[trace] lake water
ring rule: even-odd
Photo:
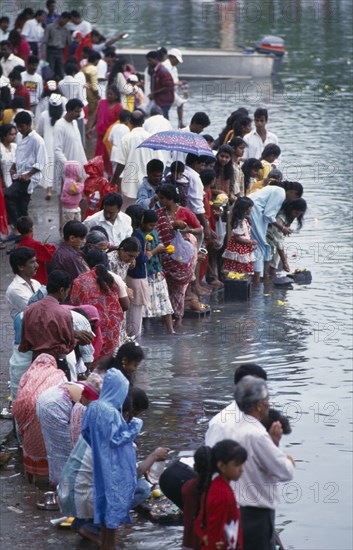
[[[277,523],[285,548],[301,550],[350,550],[352,546],[352,358],[351,351],[352,259],[351,252],[352,232],[351,169],[352,147],[352,50],[352,6],[350,0],[280,0],[223,2],[202,2],[198,0],[147,0],[127,2],[104,0],[100,3],[84,2],[87,17],[107,36],[128,31],[126,45],[229,48],[238,44],[253,45],[261,34],[275,34],[284,38],[288,54],[282,64],[277,82],[195,82],[190,84],[191,96],[185,107],[186,122],[196,110],[205,110],[213,121],[206,133],[218,134],[230,112],[243,105],[252,112],[261,104],[269,109],[269,128],[278,135],[283,154],[281,167],[288,179],[297,179],[303,183],[309,208],[302,231],[290,237],[288,255],[291,267],[308,268],[314,277],[311,286],[295,286],[293,290],[276,289],[271,286],[254,291],[250,303],[226,304],[220,299],[213,304],[212,318],[204,321],[184,320],[185,334],[174,338],[153,333],[142,338],[148,356],[138,373],[137,383],[147,391],[151,402],[143,433],[138,439],[140,457],[161,445],[169,446],[174,454],[202,445],[208,419],[231,400],[234,368],[239,364],[256,361],[267,370],[272,402],[291,417],[293,432],[282,439],[282,448],[297,459],[294,481],[281,486],[282,502],[277,511]],[[139,519],[134,528],[123,532],[119,538],[122,548],[172,549],[181,547],[181,527],[155,526]],[[71,8],[82,6],[71,2]]]

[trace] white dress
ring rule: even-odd
[[[0,141],[0,150],[1,170],[4,182],[5,187],[9,187],[12,183],[12,179],[10,173],[10,169],[12,165],[15,161],[16,150],[17,146],[16,143],[11,143],[9,151]]]
[[[51,125],[51,123],[48,110],[41,112],[39,117],[37,127],[37,131],[44,139],[48,157],[48,164],[42,174],[42,178],[40,184],[44,188],[52,187],[56,188],[58,186],[58,182],[55,181],[55,175],[54,146],[54,126]],[[65,110],[63,108],[63,115],[65,114]]]

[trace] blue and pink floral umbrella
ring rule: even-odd
[[[163,150],[186,153],[191,153],[197,156],[207,156],[215,158],[214,154],[203,137],[197,134],[191,132],[175,131],[162,131],[164,132],[159,132],[151,136],[139,145],[138,148],[149,148],[153,150]]]

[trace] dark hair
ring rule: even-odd
[[[261,163],[258,159],[252,158],[250,158],[244,162],[241,168],[244,174],[244,187],[246,192],[249,188],[250,184],[251,172],[252,169],[257,169],[259,170],[263,168]]]
[[[224,180],[229,180],[234,178],[234,169],[232,160],[233,152],[232,148],[228,145],[221,145],[217,152],[216,159],[215,170],[217,177],[223,174]],[[230,157],[230,161],[223,167],[218,160],[218,156],[222,153],[227,153]]]
[[[71,16],[72,17],[76,17],[74,18],[78,17],[81,18],[81,14],[76,10],[71,10],[70,14]]]
[[[218,145],[221,145],[224,141],[229,131],[233,129],[234,124],[237,119],[239,119],[243,118],[248,115],[248,113],[247,109],[243,108],[239,108],[239,109],[231,113],[231,114],[226,121],[226,125],[225,126],[220,133],[216,141]]]
[[[145,355],[143,349],[138,343],[134,342],[126,342],[120,346],[115,357],[113,357],[108,361],[107,369],[115,368],[122,372],[131,384],[131,375],[127,374],[124,368],[123,359],[125,359],[129,362],[140,362],[144,359]]]
[[[146,168],[147,174],[150,174],[154,172],[163,172],[164,168],[164,165],[162,161],[158,159],[152,159],[147,163]]]
[[[52,271],[48,276],[48,280],[46,286],[48,294],[54,294],[58,292],[62,288],[66,290],[70,288],[72,284],[72,278],[70,274],[66,271],[57,269]]]
[[[233,148],[236,148],[242,145],[248,146],[246,142],[240,137],[233,137],[228,143],[229,146]]]
[[[234,121],[232,128],[233,132],[233,136],[238,137],[242,137],[244,134],[244,127],[252,123],[250,117],[245,117],[239,118],[237,117]]]
[[[208,168],[206,168],[200,172],[200,178],[204,186],[210,185],[213,180],[217,177],[216,171],[212,169]]]
[[[108,46],[103,51],[104,54],[107,58],[107,56],[116,57],[116,53],[114,47]]]
[[[139,205],[133,204],[135,205],[130,205],[126,210],[125,212],[131,219],[132,226],[134,230],[140,227],[141,222],[145,211],[143,207]]]
[[[285,215],[286,221],[286,225],[289,227],[294,220],[292,213],[294,209],[303,213],[297,218],[298,228],[300,229],[302,228],[304,215],[307,209],[307,205],[306,201],[302,198],[298,198],[291,201],[289,200],[284,201],[281,208],[281,212]]]
[[[26,247],[22,246],[23,247],[18,247],[14,249],[10,252],[9,259],[10,265],[14,274],[19,274],[19,269],[18,271],[19,266],[24,266],[27,262],[29,260],[35,257],[35,251],[31,248]]]
[[[33,55],[32,55],[28,57],[28,64],[38,64],[39,62],[39,58],[37,56]]]
[[[0,127],[0,138],[1,140],[5,138],[9,133],[12,129],[16,128],[15,125],[11,124],[6,124]],[[1,106],[0,109],[1,111]]]
[[[160,59],[160,53],[157,51],[149,51],[146,55],[145,57],[147,58],[156,59]]]
[[[121,195],[117,193],[113,192],[112,193],[108,193],[104,198],[102,202],[102,208],[104,208],[104,206],[116,206],[120,209],[123,203],[123,200]]]
[[[212,136],[208,134],[203,134],[202,136],[205,140],[207,143],[211,143],[215,141],[214,140],[213,136]]]
[[[140,252],[140,243],[137,238],[133,237],[128,237],[121,242],[118,247],[118,250],[122,249],[127,252]]]
[[[254,204],[252,200],[248,197],[240,197],[235,203],[233,207],[232,215],[231,224],[232,229],[235,229],[239,224],[239,223],[243,221],[246,216],[246,212],[248,208]]]
[[[74,99],[69,99],[66,104],[66,111],[69,112],[74,110],[79,107],[79,108],[83,108],[84,106],[83,102],[80,100],[76,98],[72,98]]]
[[[120,103],[121,101],[121,96],[120,92],[118,88],[115,84],[111,84],[107,86],[107,91],[110,90],[113,92],[117,99],[117,102]]]
[[[158,216],[154,210],[145,210],[142,217],[141,224],[152,223],[157,223],[159,218],[158,217]]]
[[[99,231],[99,232],[103,233],[108,240],[109,242],[109,236],[105,228],[101,226],[98,225],[90,227],[89,232],[95,231]]]
[[[93,50],[92,49],[88,55],[88,63],[93,63],[98,60],[102,58],[101,57],[99,53]]]
[[[77,73],[78,71],[78,65],[72,62],[67,62],[64,67],[65,74],[68,75],[72,76],[72,75]]]
[[[14,123],[15,122],[17,126],[17,124],[21,124],[32,125],[32,117],[30,113],[26,111],[22,111],[18,113],[17,113],[14,119]]]
[[[109,272],[105,266],[106,260],[106,253],[100,249],[96,247],[89,249],[86,255],[86,260],[88,265],[91,269],[95,268],[96,274],[96,281],[100,289],[103,294],[109,294],[109,292],[117,286],[115,282],[114,277]]]
[[[63,108],[63,104],[57,105],[51,105],[49,101],[48,110],[48,116],[49,114],[51,126],[54,126],[57,121],[62,117],[64,106]]]
[[[118,59],[113,66],[109,76],[108,82],[108,86],[109,85],[113,84],[118,73],[124,73],[123,68],[124,64],[125,66],[127,62],[125,59]]]
[[[145,116],[143,112],[138,110],[136,110],[131,113],[131,119],[130,117],[131,124],[135,127],[139,127],[143,125],[145,120]]]
[[[8,77],[11,81],[11,79],[23,81],[22,80],[21,72],[15,68],[9,73]]]
[[[208,489],[211,483],[212,477],[212,451],[211,447],[207,446],[203,446],[198,448],[194,454],[194,469],[198,475],[197,478],[196,490],[197,500],[197,506],[194,517],[196,518],[198,515],[200,510],[201,500],[203,497],[206,500]]]
[[[11,46],[10,42],[8,41],[10,40],[3,40],[0,42],[0,46],[6,46],[10,48]]]
[[[245,376],[249,375],[261,378],[266,381],[267,379],[267,374],[265,370],[260,366],[256,364],[252,363],[247,363],[249,364],[244,364],[239,366],[235,371],[234,376],[234,384],[236,384]]]
[[[66,11],[65,11],[60,14],[60,18],[65,19],[66,19],[70,20],[71,18],[70,12]]]
[[[173,200],[175,203],[179,203],[180,197],[177,189],[174,185],[170,184],[163,184],[158,190],[158,195],[169,200]]]
[[[170,166],[170,173],[173,174],[180,173],[184,172],[185,168],[185,164],[183,162],[179,161],[174,161]]]
[[[63,235],[64,241],[68,240],[70,236],[76,237],[83,238],[87,235],[88,230],[86,226],[81,222],[73,220],[70,220],[64,225],[63,230]]]
[[[5,16],[1,16],[3,17],[0,17],[0,23],[4,22],[8,22],[9,24],[10,20],[9,17]]]
[[[122,110],[119,115],[119,120],[121,123],[125,123],[127,121],[131,120],[131,112],[126,109],[122,109]]]
[[[48,0],[46,1],[46,5],[47,9],[50,5],[56,4],[56,0]]]
[[[207,495],[212,479],[213,474],[219,471],[217,466],[219,462],[226,464],[233,460],[239,465],[243,464],[246,460],[248,455],[246,449],[236,442],[235,440],[225,439],[215,444],[213,448],[205,447],[201,447],[200,453],[196,459],[196,452],[195,455],[195,463],[197,459],[197,464],[196,468],[199,475],[199,482],[197,485],[197,492],[200,494],[204,504],[203,509],[203,514],[201,526],[205,528],[207,521],[207,509],[206,505]]]
[[[190,125],[193,123],[201,125],[204,128],[208,127],[211,123],[211,122],[207,114],[203,112],[196,112],[192,117],[191,122],[190,120]]]
[[[134,412],[139,413],[144,412],[142,411],[148,410],[149,406],[149,400],[147,395],[145,391],[142,389],[138,387],[133,387],[131,390],[132,407],[133,407]]]
[[[268,110],[264,108],[257,108],[254,114],[254,119],[258,119],[264,117],[267,122],[268,120]]]
[[[270,408],[268,412],[268,414],[267,418],[261,421],[261,422],[265,427],[267,431],[269,431],[273,423],[279,421],[281,425],[283,432],[284,435],[289,435],[292,431],[288,417],[287,417],[277,410],[272,408]]]
[[[22,37],[20,32],[16,29],[12,29],[9,34],[8,39],[10,43],[18,44],[22,41]],[[29,15],[33,15],[33,11],[32,9],[31,11],[32,13]]]
[[[35,18],[42,15],[46,15],[45,11],[42,9],[38,9],[34,14],[34,16]]]
[[[25,235],[29,233],[29,232],[33,227],[33,220],[28,216],[22,216],[16,220],[15,226],[17,230],[21,235]]]
[[[186,157],[185,162],[187,166],[191,166],[195,164],[200,162],[200,158],[199,156],[192,153],[188,153]]]
[[[265,159],[272,155],[278,157],[280,156],[281,152],[281,150],[279,146],[275,144],[270,144],[266,145],[261,155],[261,159]]]
[[[281,184],[285,190],[286,191],[292,190],[297,192],[298,198],[302,197],[304,191],[303,186],[300,182],[290,181],[282,181]],[[277,183],[274,181],[270,183],[274,185]]]

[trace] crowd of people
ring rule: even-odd
[[[10,29],[9,17],[0,17],[0,217],[1,247],[8,249],[13,278],[5,294],[15,333],[10,364],[10,379],[16,430],[28,479],[45,477],[63,514],[74,517],[73,529],[107,550],[114,548],[115,530],[130,521],[129,511],[143,502],[152,490],[147,475],[154,462],[166,460],[169,449],[160,446],[136,465],[135,439],[142,428],[141,413],[148,408],[148,396],[134,384],[135,374],[145,355],[139,341],[150,319],[161,319],[168,335],[180,332],[185,308],[200,313],[208,309],[207,298],[229,278],[249,278],[255,286],[282,270],[291,271],[284,245],[294,220],[299,231],[307,207],[300,182],[282,180],[279,138],[268,130],[268,110],[259,106],[252,117],[244,107],[232,112],[216,140],[204,131],[212,124],[206,112],[194,112],[188,125],[184,127],[182,85],[176,66],[184,61],[178,48],[153,50],[146,55],[146,70],[142,76],[115,51],[113,44],[126,37],[122,34],[107,40],[75,11],[57,13],[55,0],[46,1],[46,10],[23,9]],[[193,468],[179,460],[167,468],[159,481],[165,494],[184,511],[184,549],[275,550],[274,512],[277,501],[277,482],[292,479],[294,461],[278,448],[282,434],[288,432],[287,420],[270,409],[266,373],[258,365],[245,365],[235,372],[235,401],[210,422],[204,445],[195,454]],[[58,201],[61,238],[60,245],[35,240],[35,226],[29,214],[32,194],[39,185],[46,189],[46,200]],[[142,143],[157,133],[173,131],[168,112],[176,107],[179,129],[174,139],[193,136],[203,142],[203,153],[152,150]]]

